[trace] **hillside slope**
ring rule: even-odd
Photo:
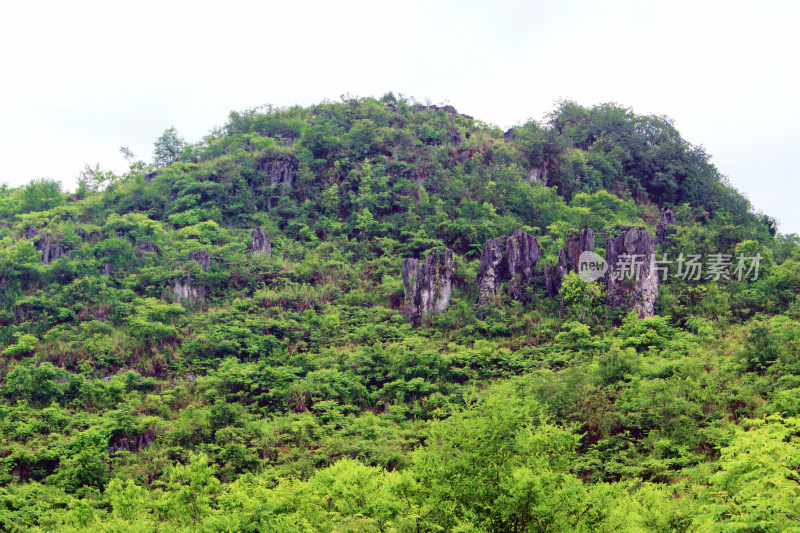
[[[504,132],[448,107],[425,106],[388,94],[381,99],[346,99],[310,107],[232,112],[226,125],[192,146],[170,129],[155,143],[155,164],[134,162],[124,176],[86,167],[77,193],[63,193],[58,183],[39,179],[20,189],[0,188],[0,529],[55,531],[612,531],[778,531],[796,524],[800,498],[800,361],[798,357],[800,249],[796,235],[784,236],[719,174],[702,149],[683,140],[670,121],[610,104],[588,109],[571,102],[561,102],[543,125],[530,121]],[[647,250],[661,265],[649,303],[634,302],[642,287],[581,279],[576,256],[590,249],[616,266],[618,257]]]

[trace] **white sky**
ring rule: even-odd
[[[704,145],[719,169],[763,211],[779,219],[783,233],[800,233],[800,213],[795,204],[800,188],[796,160],[800,146],[796,126],[800,120],[800,1],[689,1],[391,2],[150,1],[5,2],[0,23],[0,181],[17,186],[37,177],[54,177],[69,186],[86,163],[120,171],[126,166],[118,148],[125,145],[149,162],[155,139],[172,124],[191,143],[226,121],[228,112],[270,103],[278,106],[305,105],[346,94],[378,97],[390,90],[419,100],[453,104],[459,111],[505,128],[531,117],[540,120],[558,98],[571,98],[586,106],[611,101],[633,108],[636,113],[669,115],[688,142]]]

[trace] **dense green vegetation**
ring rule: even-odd
[[[662,531],[785,531],[800,528],[800,243],[795,235],[783,235],[720,175],[702,149],[685,141],[666,117],[640,116],[616,104],[589,108],[563,101],[542,125],[531,120],[506,133],[449,109],[425,106],[388,94],[379,100],[347,98],[306,108],[267,108],[231,114],[227,124],[196,144],[187,144],[172,128],[156,141],[153,165],[133,160],[124,175],[87,167],[74,194],[47,178],[0,192],[0,531],[381,531],[385,532]],[[661,284],[656,317],[643,320],[603,305],[598,288],[570,275],[559,300],[546,297],[542,283],[534,283],[524,304],[504,297],[497,307],[478,308],[475,280],[483,243],[521,228],[538,236],[547,263],[554,263],[561,245],[583,227],[594,228],[599,246],[623,227],[655,228],[664,207],[674,208],[678,221],[658,254],[761,254],[759,278],[683,280],[672,276]],[[454,289],[449,308],[415,328],[402,317],[401,262],[445,245],[454,251]],[[175,300],[173,284],[187,274],[206,294],[195,302]],[[255,227],[264,227],[272,241],[272,255],[253,255],[248,247]],[[49,242],[60,246],[62,256],[43,265],[41,249]],[[200,249],[212,256],[208,271],[186,257]]]

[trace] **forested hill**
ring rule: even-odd
[[[610,104],[588,108],[566,100],[541,123],[530,120],[504,132],[447,106],[424,105],[389,94],[381,98],[346,98],[305,108],[267,108],[231,113],[226,124],[195,144],[186,143],[172,127],[155,142],[152,164],[123,149],[131,167],[123,175],[87,166],[73,194],[47,178],[0,192],[0,531],[372,531],[379,532],[690,531],[785,531],[800,522],[800,241],[782,234],[720,175],[703,149],[684,140],[669,119]],[[590,251],[614,268],[634,256],[653,259],[617,276],[610,270],[589,280],[581,264]]]

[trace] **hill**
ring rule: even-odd
[[[153,164],[134,160],[123,175],[87,167],[74,194],[48,178],[0,191],[0,529],[52,531],[779,531],[796,525],[800,498],[799,242],[795,235],[781,235],[771,217],[759,213],[720,175],[702,148],[684,141],[670,120],[610,104],[589,108],[561,101],[543,124],[530,120],[505,132],[448,107],[425,105],[391,95],[283,109],[269,107],[230,114],[227,123],[196,144],[187,144],[172,127],[155,142]],[[608,268],[590,273],[587,256]]]

